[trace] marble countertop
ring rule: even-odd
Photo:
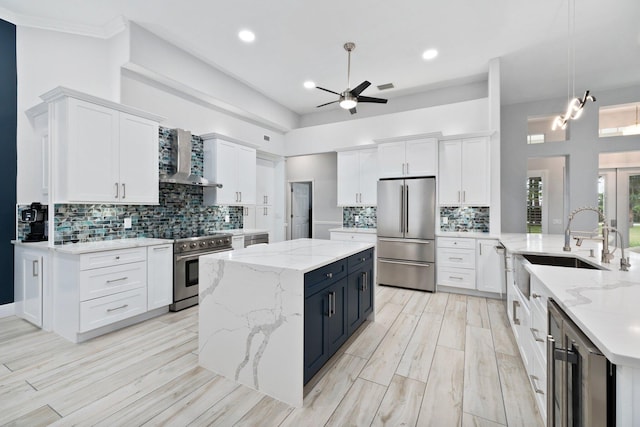
[[[500,240],[508,251],[515,253],[539,253],[560,256],[576,256],[590,263],[602,266],[605,270],[593,270],[537,265],[530,265],[526,268],[541,281],[553,298],[609,360],[615,364],[640,368],[640,311],[637,307],[640,296],[640,253],[625,251],[625,255],[630,257],[631,266],[627,272],[619,270],[620,249],[615,250],[614,257],[609,264],[601,263],[599,256],[602,245],[593,241],[586,241],[578,249],[572,239],[572,252],[563,252],[564,235],[510,234],[502,234]],[[594,249],[596,257],[590,257],[590,249]]]
[[[330,229],[327,231],[332,232],[340,232],[357,233],[374,234],[378,233],[376,228],[367,228],[345,227],[339,227],[337,228]]]
[[[441,231],[437,231],[436,234],[437,237],[443,237],[466,238],[477,238],[494,239],[498,239],[500,236],[494,234],[481,232],[457,232]]]
[[[278,269],[290,269],[305,273],[375,246],[373,243],[312,239],[298,239],[296,240],[286,241],[265,245],[256,245],[233,251],[205,255],[201,258],[211,258],[222,259],[228,262],[270,267]]]
[[[265,229],[232,229],[228,230],[221,230],[221,232],[226,233],[230,233],[234,235],[234,236],[245,235],[265,234],[269,232],[269,230]]]
[[[48,242],[24,243],[26,242],[12,241],[16,245],[22,245],[30,247],[35,247],[43,249],[47,249],[62,253],[73,254],[78,254],[130,248],[152,246],[174,242],[170,239],[146,238],[132,238],[130,239],[119,239],[80,243],[75,243],[62,245],[48,246]]]

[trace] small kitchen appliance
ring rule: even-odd
[[[47,206],[43,206],[41,203],[35,202],[30,204],[29,208],[22,211],[21,216],[22,221],[27,221],[30,225],[30,231],[23,240],[23,242],[39,242],[48,240],[47,229],[46,222],[47,224]]]

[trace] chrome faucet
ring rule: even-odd
[[[604,223],[602,237],[597,237],[591,232],[572,232],[575,233],[580,233],[580,235],[576,237],[577,242],[577,246],[581,246],[583,239],[596,240],[602,240],[603,246],[601,258],[601,262],[605,263],[609,263],[613,256],[608,247],[608,235],[610,227],[606,226],[607,221],[605,216],[598,208],[592,207],[583,207],[576,209],[569,214],[567,226],[565,230],[565,236],[563,250],[566,251],[571,251],[570,240],[572,233],[570,226],[573,219],[579,212],[588,211],[592,211],[597,213],[599,218],[598,219]]]
[[[605,230],[610,231],[616,233],[620,240],[620,244],[619,246],[621,250],[620,267],[620,271],[627,271],[630,266],[630,261],[629,257],[625,257],[624,248],[624,243],[622,234],[615,228],[608,226],[603,226],[603,235]],[[615,247],[614,251],[610,253],[610,259],[614,258],[613,257],[613,252],[615,252]]]

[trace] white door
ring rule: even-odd
[[[337,196],[338,206],[354,206],[359,205],[359,195],[360,191],[359,184],[359,151],[348,151],[346,152],[338,152],[337,157]]]
[[[465,139],[462,143],[462,164],[461,168],[462,172],[462,204],[470,206],[487,206],[490,204],[489,189],[490,176],[489,163],[489,146],[487,138],[475,138],[473,139]]]
[[[292,183],[292,220],[292,226],[291,239],[307,238],[311,237],[310,232],[310,199],[311,195],[310,188],[311,187],[310,183]]]
[[[495,249],[499,244],[499,240],[479,239],[476,242],[476,284],[477,290],[481,291],[497,293],[501,294],[505,292],[504,279],[504,256]]]
[[[406,141],[406,161],[405,174],[409,176],[435,176],[437,172],[437,162],[438,158],[437,143],[437,139],[433,138],[429,138],[425,139]]]
[[[378,172],[380,178],[395,177],[402,177],[405,173],[405,142],[397,142],[381,144],[378,147]]]
[[[439,147],[439,177],[438,181],[439,197],[439,204],[443,206],[456,206],[461,203],[462,167],[461,163],[462,149],[461,141],[457,140],[441,141]]]
[[[120,158],[120,202],[130,203],[158,204],[159,200],[158,171],[158,126],[156,122],[124,113],[120,113],[120,148],[119,152]]]
[[[359,157],[359,165],[360,175],[359,179],[360,187],[360,204],[366,206],[377,206],[377,191],[378,167],[377,158],[378,154],[376,149],[371,149],[369,150],[361,150]]]

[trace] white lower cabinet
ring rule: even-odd
[[[235,250],[244,248],[244,235],[234,235],[232,238],[232,248]]]
[[[30,249],[23,246],[16,246],[14,252],[14,291],[15,309],[16,315],[30,322],[39,327],[43,327],[43,295],[45,283],[46,283],[44,278],[47,271],[48,255],[47,251]]]
[[[502,247],[498,248],[499,243],[498,239],[479,239],[468,237],[438,237],[436,258],[437,272],[437,285],[488,293],[499,294],[504,293],[504,256],[501,251]]]
[[[173,263],[173,248],[171,243],[158,245],[102,251],[81,254],[55,253],[53,260],[54,265],[53,296],[53,330],[70,341],[80,342],[138,321],[155,314],[149,311],[165,307],[172,303]],[[117,323],[129,319],[128,323]]]

